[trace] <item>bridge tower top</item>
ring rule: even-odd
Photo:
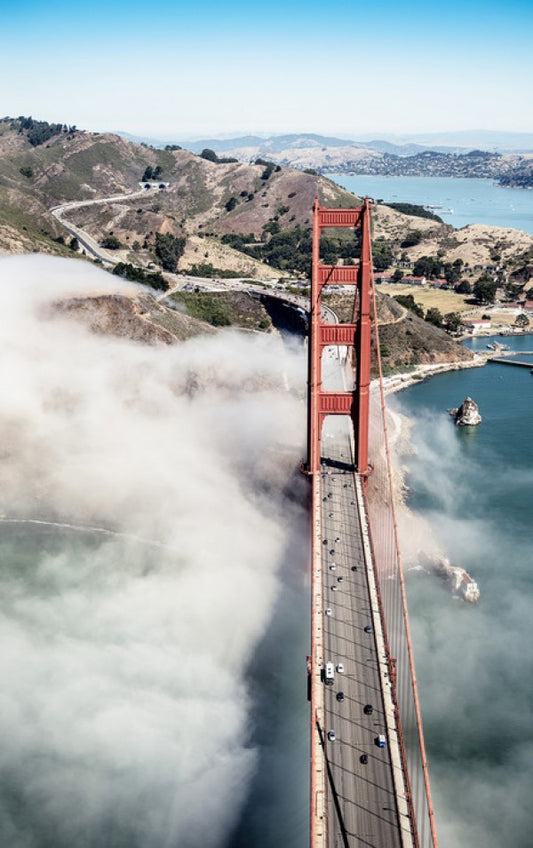
[[[370,231],[370,207],[368,198],[357,208],[333,208],[321,207],[315,198],[313,217],[313,236],[310,304],[308,390],[308,449],[307,468],[310,475],[316,474],[320,466],[320,449],[323,421],[327,415],[350,415],[353,424],[356,469],[364,477],[368,472],[368,440],[371,332],[370,299],[372,269]],[[360,232],[360,257],[357,264],[330,266],[320,261],[320,235],[323,230],[332,227],[352,228]],[[344,346],[351,349],[355,364],[355,387],[353,391],[324,391],[322,384],[322,354],[325,346]],[[325,321],[321,297],[327,285],[355,287],[351,323],[329,323]]]

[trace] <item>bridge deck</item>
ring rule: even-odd
[[[327,764],[327,798],[328,848],[364,846],[368,848],[400,848],[413,845],[396,734],[386,659],[372,577],[372,565],[361,522],[360,485],[351,468],[351,449],[348,428],[345,436],[325,437],[322,446],[321,503],[323,602],[324,606],[324,660],[336,664],[334,685],[324,685],[324,741]],[[374,742],[378,733],[387,736],[387,747],[379,748]],[[329,741],[327,735],[330,730],[335,730],[336,741]],[[372,714],[365,714],[364,706],[372,705]],[[338,692],[344,693],[344,701],[337,701]],[[360,758],[365,753],[369,759],[365,765]],[[342,673],[337,670],[339,663],[345,667]],[[364,632],[369,624],[373,632]]]

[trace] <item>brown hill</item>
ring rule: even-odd
[[[85,324],[91,331],[99,335],[109,335],[125,338],[146,344],[173,344],[201,334],[209,334],[215,332],[214,328],[207,323],[194,317],[170,309],[159,303],[150,295],[99,294],[62,299],[52,304],[50,308],[53,314],[61,314]]]
[[[291,268],[270,258],[271,266],[247,255],[220,240],[223,235],[240,234],[258,242],[265,238],[265,226],[287,230],[310,227],[313,202],[316,194],[324,205],[352,206],[360,200],[326,178],[287,167],[268,167],[240,162],[215,162],[181,149],[157,149],[128,141],[117,135],[65,130],[36,138],[21,120],[1,119],[0,124],[0,253],[39,251],[69,256],[70,235],[49,211],[52,206],[114,197],[141,192],[141,196],[69,209],[64,218],[85,230],[98,242],[113,234],[124,247],[115,252],[116,259],[145,267],[158,261],[153,250],[157,232],[186,238],[186,248],[178,268],[215,276],[218,270],[263,279],[284,275],[279,267]],[[471,269],[500,262],[508,275],[527,267],[533,253],[533,236],[517,231],[477,225],[458,229],[426,219],[403,214],[379,203],[373,209],[373,238],[392,250],[392,256],[413,261],[423,255],[440,256],[447,263],[459,259]],[[142,189],[142,178],[150,167],[155,177],[152,189]],[[416,243],[406,247],[403,242],[415,233]]]
[[[238,232],[260,236],[264,225],[276,217],[282,226],[309,225],[315,194],[326,205],[352,206],[355,197],[327,179],[291,169],[274,170],[265,177],[265,166],[236,163],[215,163],[184,150],[159,150],[130,142],[116,135],[77,131],[57,133],[41,144],[31,144],[18,122],[3,118],[0,123],[0,252],[9,253],[37,250],[65,255],[69,250],[54,239],[65,238],[65,231],[49,212],[52,206],[138,192],[147,167],[158,171],[154,186],[144,197],[69,210],[69,220],[85,229],[98,240],[112,233],[127,247],[137,242],[134,258],[142,264],[152,258],[149,247],[156,232],[198,237]]]

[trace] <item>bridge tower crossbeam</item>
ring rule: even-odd
[[[370,306],[371,266],[370,216],[368,199],[359,207],[348,209],[321,208],[317,198],[314,203],[312,265],[310,308],[308,389],[308,449],[307,468],[310,475],[316,474],[320,466],[320,451],[323,422],[327,415],[350,415],[353,425],[356,469],[363,476],[368,473],[368,435],[370,368],[370,339],[371,329]],[[329,266],[320,262],[320,235],[323,230],[332,227],[360,229],[360,261],[355,265]],[[322,355],[325,346],[345,346],[353,351],[356,365],[355,387],[353,391],[325,391],[322,387]],[[331,324],[323,321],[322,292],[328,285],[356,287],[356,294],[351,322]]]

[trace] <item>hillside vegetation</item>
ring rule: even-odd
[[[254,257],[245,258],[220,239],[226,234],[243,234],[252,241],[265,241],[265,227],[277,223],[282,230],[310,226],[313,201],[316,194],[325,205],[353,206],[354,196],[324,178],[264,164],[251,165],[234,162],[215,162],[181,149],[160,150],[130,142],[116,135],[91,133],[53,124],[57,131],[43,134],[43,141],[36,145],[24,127],[27,119],[2,119],[0,125],[0,251],[7,253],[37,250],[68,255],[64,228],[49,213],[50,208],[66,203],[110,197],[140,191],[145,173],[157,174],[158,182],[145,192],[147,197],[69,210],[69,220],[86,230],[101,243],[104,239],[118,250],[117,260],[142,264],[155,260],[156,234],[195,240],[195,247],[186,252],[187,260],[182,266],[204,264],[256,274],[262,263]]]
[[[50,124],[28,118],[0,119],[0,253],[41,252],[81,257],[90,237],[106,251],[108,266],[118,275],[163,290],[180,283],[180,272],[196,277],[254,279],[258,282],[296,276],[304,283],[310,271],[312,206],[316,195],[322,205],[345,207],[358,205],[361,200],[323,176],[283,166],[261,156],[249,164],[204,148],[198,155],[173,144],[162,149],[132,142],[117,135],[86,132],[63,123]],[[456,230],[420,207],[399,203],[390,205],[372,204],[373,261],[377,272],[424,274],[428,279],[441,278],[436,289],[388,289],[413,301],[415,309],[382,321],[381,350],[386,370],[404,369],[420,362],[451,361],[465,357],[464,351],[439,328],[445,326],[455,333],[466,305],[464,295],[451,291],[454,286],[470,293],[484,275],[492,287],[505,286],[504,296],[515,298],[533,284],[533,237],[520,231],[476,225]],[[118,324],[137,338],[169,342],[212,327],[237,326],[252,330],[271,330],[271,321],[263,307],[244,292],[178,292],[168,307],[153,307],[154,321],[144,308],[128,308],[123,301],[70,303],[69,314],[87,319],[94,330],[112,332]],[[332,230],[322,233],[321,256],[325,263],[352,262],[359,256],[359,234],[349,230]],[[62,220],[49,211],[63,205]],[[436,299],[446,294],[442,310]],[[441,281],[450,291],[439,293]]]
[[[188,272],[198,276],[224,277],[237,275],[262,280],[297,274],[308,276],[310,263],[312,205],[317,194],[322,205],[356,206],[361,200],[323,176],[278,165],[262,156],[251,165],[204,149],[199,155],[169,144],[164,150],[132,142],[117,135],[86,132],[65,124],[49,124],[29,118],[0,119],[0,253],[40,251],[72,256],[80,247],[50,211],[50,207],[137,193],[137,197],[67,209],[64,220],[83,229],[116,258],[116,264],[131,265],[165,273]],[[439,258],[443,266],[459,261],[470,268],[500,260],[509,275],[525,278],[533,251],[533,237],[518,231],[476,225],[455,230],[422,209],[403,204],[373,206],[374,259],[378,268],[394,267],[400,259],[413,263],[425,256]],[[349,230],[325,232],[321,251],[326,262],[349,261],[358,255],[358,244]]]

